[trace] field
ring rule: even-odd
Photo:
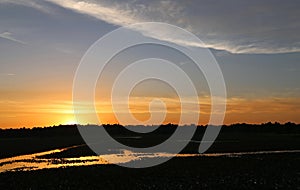
[[[300,152],[284,153],[279,152],[275,154],[271,153],[253,154],[239,156],[195,157],[176,157],[165,163],[150,168],[136,169],[126,168],[115,165],[102,165],[71,167],[30,171],[6,172],[0,174],[0,189],[7,189],[204,189],[285,189],[300,189]],[[96,155],[83,142],[75,127],[60,126],[62,127],[42,129],[17,131],[1,131],[1,158],[33,153],[83,144],[82,146],[43,156],[43,158],[63,158]],[[207,153],[219,153],[269,151],[300,150],[300,137],[299,126],[275,126],[234,126],[223,128],[217,140]],[[132,136],[131,132],[120,135],[121,128],[117,127],[112,127],[108,129],[112,136],[118,134],[117,140],[132,146],[150,145],[156,144],[169,136],[174,131],[173,126],[166,127],[155,133],[137,138],[124,138]],[[181,153],[196,153],[204,128],[199,128],[193,139]]]

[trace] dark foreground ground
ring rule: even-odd
[[[52,189],[56,190],[63,189],[300,189],[300,153],[281,153],[276,154],[244,155],[240,157],[204,157],[174,158],[161,165],[143,169],[130,169],[112,165],[105,165],[82,167],[75,167],[22,172],[12,172],[0,173],[0,189]],[[216,141],[207,152],[234,152],[280,150],[300,150],[300,125],[290,125],[267,124],[258,126],[240,125],[223,128]],[[0,158],[4,158],[24,154],[28,154],[76,145],[85,144],[78,132],[76,127],[62,126],[63,127],[31,130],[0,130]],[[110,133],[119,141],[125,144],[138,147],[145,146],[152,146],[168,138],[173,131],[173,126],[168,126],[155,133],[150,134],[138,139],[123,138],[135,136],[118,128],[109,128]],[[50,157],[69,157],[89,155],[95,155],[87,146],[83,146],[49,156]],[[193,139],[181,153],[196,153],[205,128],[198,128]]]
[[[239,124],[228,126],[223,126],[215,142],[206,153],[257,151],[278,150],[300,150],[300,124],[286,123],[288,124],[269,123],[258,125]],[[6,158],[25,154],[29,154],[73,146],[85,144],[85,142],[78,131],[77,126],[62,126],[43,128],[28,129],[8,130],[0,130],[0,158]],[[109,126],[105,128],[111,136],[121,143],[132,147],[145,148],[157,145],[168,139],[176,129],[176,126],[171,125],[167,125],[161,127],[153,132],[142,134],[137,134],[124,129],[119,126]],[[198,153],[198,148],[206,127],[198,127],[194,135],[191,142],[183,149],[181,153]],[[87,146],[82,146],[75,149],[54,155],[50,156],[61,157],[95,155]],[[141,138],[130,138],[137,136]]]
[[[87,167],[76,167],[23,172],[0,173],[0,189],[38,189],[52,189],[56,190],[61,189],[185,189],[282,189],[300,189],[300,153],[285,154],[267,155],[255,155],[239,157],[220,157],[174,158],[165,164],[145,169],[130,169],[112,165],[103,165]]]

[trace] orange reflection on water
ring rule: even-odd
[[[0,173],[4,172],[21,171],[28,171],[44,169],[56,168],[60,168],[80,166],[102,165],[109,164],[116,164],[133,163],[140,160],[145,159],[153,159],[161,157],[167,158],[174,157],[221,157],[219,156],[228,157],[240,157],[246,155],[275,154],[284,153],[299,153],[300,150],[289,150],[267,151],[245,152],[221,153],[194,154],[177,154],[157,152],[158,153],[144,153],[134,152],[127,150],[119,150],[119,153],[107,154],[102,155],[98,156],[88,156],[69,158],[53,158],[47,159],[43,158],[43,156],[52,154],[62,152],[69,149],[78,147],[84,145],[80,145],[61,149],[57,149],[49,151],[33,154],[18,156],[10,158],[0,159]],[[106,161],[109,160],[110,162]]]

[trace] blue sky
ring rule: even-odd
[[[283,1],[278,0],[270,1],[263,0],[243,1],[156,1],[136,0],[130,1],[56,0],[0,0],[0,99],[2,104],[7,106],[9,102],[26,102],[25,106],[29,106],[30,102],[66,101],[71,99],[73,77],[81,58],[89,47],[98,39],[105,34],[119,27],[134,23],[151,21],[164,22],[181,27],[197,35],[212,52],[215,56],[223,72],[229,98],[239,98],[247,101],[262,100],[274,98],[292,105],[298,112],[300,104],[294,101],[299,99],[300,91],[299,83],[300,79],[300,21],[300,2],[291,0]],[[184,43],[200,48],[201,44],[194,44],[187,39]],[[141,56],[147,52],[147,48],[136,51]],[[6,117],[5,110],[2,110],[2,117]],[[167,39],[176,43],[178,39]]]

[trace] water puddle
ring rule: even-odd
[[[0,173],[4,172],[13,171],[30,171],[35,170],[66,167],[83,166],[110,164],[107,160],[109,160],[113,163],[117,164],[134,162],[143,159],[152,159],[160,157],[197,157],[203,156],[210,157],[218,157],[222,156],[229,157],[240,157],[246,155],[268,154],[291,153],[300,153],[300,150],[291,150],[269,151],[243,152],[227,153],[216,153],[194,154],[182,154],[160,153],[142,153],[134,152],[127,150],[119,150],[118,149],[119,153],[106,154],[98,156],[89,156],[69,158],[52,158],[48,159],[42,158],[43,156],[55,153],[61,152],[84,145],[80,145],[61,149],[57,149],[49,151],[39,153],[17,156],[10,158],[0,159]]]

